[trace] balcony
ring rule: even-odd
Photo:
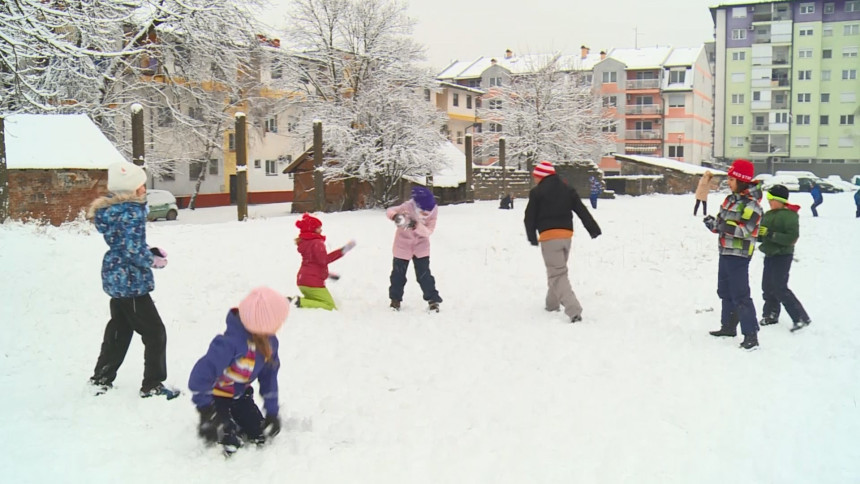
[[[635,104],[633,105],[626,105],[625,110],[626,114],[631,115],[658,115],[662,114],[663,110],[662,104]]]
[[[766,124],[754,124],[752,128],[752,131],[768,131],[770,125]]]
[[[625,140],[662,140],[662,132],[659,130],[649,129],[651,130],[643,129],[637,130],[625,130]]]
[[[753,23],[768,22],[787,21],[792,19],[792,16],[790,10],[789,11],[775,12],[768,11],[766,12],[758,12],[754,13],[752,19]],[[766,7],[770,8],[770,5],[766,5]]]
[[[786,66],[790,63],[789,59],[783,57],[763,56],[758,56],[756,57],[752,57],[752,65],[755,66]]]
[[[640,90],[655,89],[659,89],[661,83],[661,79],[639,79],[635,80],[626,80],[626,90]]]

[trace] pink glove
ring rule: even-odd
[[[152,267],[158,269],[164,268],[167,264],[167,259],[163,257],[158,256],[154,256],[153,260]]]
[[[157,247],[152,247],[148,250],[155,256],[158,256],[163,258],[167,258],[167,254],[165,250]]]

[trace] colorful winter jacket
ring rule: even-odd
[[[799,218],[798,213],[800,206],[787,203],[784,208],[769,211],[764,214],[761,220],[758,239],[761,243],[759,249],[767,256],[772,256],[790,254],[794,252],[795,244],[799,236]]]
[[[297,249],[302,257],[302,262],[297,275],[297,285],[300,286],[319,288],[325,287],[325,282],[329,275],[328,265],[342,257],[343,255],[342,249],[338,249],[327,254],[325,243],[325,236],[311,232],[302,232],[297,240]]]
[[[717,227],[713,232],[719,234],[719,250],[721,255],[730,255],[751,258],[755,248],[755,243],[758,233],[759,225],[763,212],[758,200],[761,199],[759,186],[754,186],[740,193],[732,193],[726,197],[720,208],[717,218]]]
[[[193,394],[192,401],[199,408],[207,407],[214,402],[214,397],[239,398],[243,395],[248,385],[259,379],[259,394],[263,397],[266,415],[276,416],[279,410],[278,393],[278,375],[280,363],[278,356],[278,339],[274,336],[269,337],[272,353],[270,360],[266,362],[262,352],[257,352],[250,333],[245,329],[239,317],[238,309],[232,308],[227,315],[226,323],[227,327],[224,334],[216,336],[211,343],[206,354],[198,360],[192,369],[188,385]]]
[[[599,227],[581,200],[575,189],[571,187],[557,175],[551,175],[543,178],[538,184],[530,190],[528,203],[526,208],[524,221],[527,238],[532,245],[537,245],[539,239],[543,241],[552,238],[561,238],[551,234],[567,232],[567,238],[573,235],[573,219],[572,212],[577,215],[592,238],[598,237],[602,233]]]
[[[153,256],[146,243],[146,206],[144,198],[129,195],[99,197],[91,205],[88,212],[89,217],[93,219],[98,232],[102,234],[109,247],[103,258],[101,274],[102,278],[103,290],[112,297],[117,298],[135,297],[144,295],[154,290],[154,280],[152,270]]]
[[[414,229],[406,226],[397,227],[393,244],[393,256],[399,259],[410,260],[414,257],[419,258],[430,257],[430,237],[435,229],[438,216],[438,205],[429,212],[420,211],[412,198],[402,204],[387,209],[386,216],[391,220],[398,214],[403,214],[410,220],[415,222]]]
[[[602,187],[600,181],[596,177],[592,176],[590,179],[590,195],[594,196],[599,195],[602,191]]]

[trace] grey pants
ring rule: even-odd
[[[568,270],[567,266],[571,248],[571,239],[557,239],[540,242],[540,246],[547,272],[547,280],[548,288],[546,298],[546,310],[557,310],[562,305],[568,317],[581,316],[582,308],[572,288],[568,276]]]

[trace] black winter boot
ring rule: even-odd
[[[390,308],[396,311],[399,311],[400,309],[400,302],[401,301],[392,299],[390,302]]]
[[[762,319],[759,321],[759,325],[762,326],[777,324],[778,322],[778,315],[773,314],[769,314],[767,315],[763,315]]]
[[[757,349],[759,345],[757,337],[757,333],[752,333],[744,335],[744,339],[740,346],[740,347],[746,350],[752,350]]]
[[[739,322],[739,318],[736,312],[732,312],[729,317],[729,321],[726,323],[721,323],[721,328],[718,330],[709,332],[712,336],[719,337],[735,337],[737,334],[737,326]]]

